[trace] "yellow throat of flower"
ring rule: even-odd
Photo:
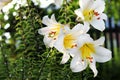
[[[94,15],[94,10],[87,10],[87,9],[83,11],[84,20],[87,21],[91,21]]]
[[[64,41],[64,45],[65,49],[69,49],[77,46],[75,43],[75,39],[76,40],[72,34],[67,34],[66,36],[65,34]]]
[[[51,30],[49,34],[48,33],[48,37],[53,38],[54,38],[55,41],[56,39],[57,38],[59,33],[60,33],[61,24],[55,24],[53,28],[52,26],[50,29]]]
[[[80,49],[82,55],[82,59],[89,59],[91,63],[92,58],[91,55],[91,54],[95,53],[95,49],[93,44],[89,43],[85,43]]]
[[[85,9],[83,12],[84,20],[87,21],[91,21],[93,18],[93,16],[97,16],[98,17],[97,20],[101,19],[100,18],[99,16],[100,14],[94,10]]]

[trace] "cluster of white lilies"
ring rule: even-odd
[[[102,62],[100,63],[106,62],[110,60],[112,56],[111,55],[111,51],[107,49],[102,46],[104,43],[105,39],[106,38],[102,37],[97,40],[93,40],[87,32],[89,31],[90,27],[91,26],[92,26],[96,29],[102,31],[105,29],[105,24],[103,20],[106,20],[107,18],[106,14],[103,13],[103,12],[105,8],[105,4],[104,0],[79,0],[79,2],[80,8],[74,11],[77,16],[78,16],[77,19],[83,21],[83,24],[80,23],[76,25],[75,25],[71,30],[69,25],[62,24],[56,21],[54,13],[50,19],[48,16],[44,16],[42,22],[42,23],[46,25],[46,27],[40,28],[38,32],[43,35],[44,35],[44,40],[43,38],[44,44],[48,47],[52,47],[56,48],[59,52],[63,53],[63,55],[61,63],[63,64],[67,62],[69,60],[70,56],[72,57],[72,61],[71,62],[70,67],[73,72],[80,72],[86,69],[86,68],[88,65],[93,72],[94,73],[94,77],[97,76],[98,70],[97,72],[96,66],[96,62]]]

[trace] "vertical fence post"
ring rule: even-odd
[[[113,40],[113,32],[112,25],[111,21],[112,23],[111,18],[107,19],[109,20],[109,34],[110,42],[110,46],[112,53],[112,57],[114,57],[114,50],[113,47],[114,49]]]

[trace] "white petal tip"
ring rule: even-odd
[[[97,70],[94,74],[94,77],[96,77],[98,73],[98,72]]]
[[[59,63],[62,64],[64,64],[68,61],[63,60]]]
[[[71,71],[74,72],[81,72],[79,70],[74,67],[70,67]]]
[[[61,61],[60,64],[64,64],[68,61]]]
[[[99,29],[98,30],[102,32],[105,30],[105,25],[103,28]]]
[[[74,11],[77,16],[79,13],[79,9],[77,9]]]
[[[103,29],[96,29],[102,32],[105,30],[105,26]]]
[[[64,64],[69,60],[70,56],[68,53],[64,53],[62,59],[61,64]]]

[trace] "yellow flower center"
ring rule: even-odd
[[[64,46],[67,50],[68,49],[78,46],[75,44],[75,40],[76,40],[73,36],[72,34],[67,34],[66,36],[65,34],[64,41]]]
[[[89,59],[90,61],[91,63],[92,61],[92,59],[91,54],[95,53],[95,49],[93,44],[89,43],[85,43],[80,49],[80,50],[82,54],[82,59]]]
[[[91,21],[93,17],[94,13],[93,10],[87,10],[87,9],[83,11],[84,20],[87,21]]]
[[[95,10],[89,10],[87,9],[83,11],[84,20],[87,21],[91,21],[92,20],[94,15],[97,16],[99,16],[99,13],[94,11]],[[98,17],[98,21],[99,19],[101,17]]]
[[[50,30],[51,30],[48,36],[48,37],[56,39],[57,38],[59,33],[60,33],[61,24],[57,24],[55,25],[53,26],[55,27],[51,27]]]

